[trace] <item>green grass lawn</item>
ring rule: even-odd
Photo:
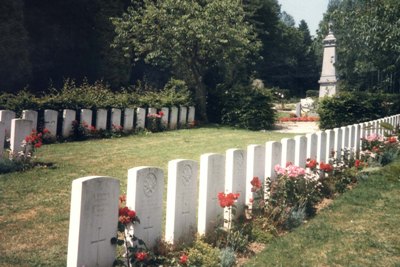
[[[356,188],[340,196],[327,208],[311,220],[291,233],[276,239],[266,246],[265,250],[249,262],[246,266],[386,266],[400,266],[400,160],[370,175],[368,179],[359,183]]]
[[[38,150],[37,156],[40,161],[55,164],[50,168],[38,167],[25,172],[0,175],[0,266],[64,266],[66,262],[69,219],[71,181],[77,178],[92,175],[110,176],[120,179],[122,192],[126,190],[127,169],[142,166],[157,166],[163,168],[166,175],[168,162],[177,158],[199,160],[201,154],[213,152],[218,153],[223,153],[230,148],[245,148],[249,144],[263,144],[267,141],[276,140],[294,135],[268,132],[255,132],[225,128],[209,127],[196,129],[173,131],[155,134],[143,135],[136,135],[124,138],[96,140],[48,145],[44,146]]]

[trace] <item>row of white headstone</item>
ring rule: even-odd
[[[96,112],[96,118],[94,122],[93,118],[94,112],[89,109],[80,109],[80,123],[84,122],[89,126],[93,126],[98,130],[103,130],[107,129],[107,121],[112,126],[123,126],[124,131],[131,131],[135,129],[144,129],[146,125],[147,114],[155,114],[159,111],[154,108],[148,108],[147,110],[143,108],[130,109],[128,108],[124,110],[113,108],[108,117],[108,110],[99,108]],[[0,158],[5,149],[3,145],[6,138],[10,138],[10,148],[12,154],[16,154],[22,150],[22,141],[34,130],[38,130],[38,112],[33,110],[23,110],[21,119],[16,119],[16,112],[8,110],[0,110]],[[161,111],[163,115],[161,119],[162,125],[167,129],[172,130],[183,127],[194,122],[195,118],[195,108],[192,106],[189,107],[181,106],[180,107],[162,108]],[[77,111],[68,109],[62,111],[61,131],[60,135],[65,138],[70,137],[72,130],[72,125],[73,121],[77,120]],[[43,128],[49,130],[50,137],[56,137],[58,124],[59,114],[57,111],[46,109],[43,116],[44,123]]]
[[[215,226],[221,223],[228,215],[219,205],[217,197],[218,192],[233,193],[241,193],[237,203],[237,216],[243,213],[252,196],[250,181],[255,177],[262,179],[266,177],[277,178],[274,169],[276,164],[285,165],[288,161],[304,168],[307,157],[326,162],[333,151],[339,152],[345,148],[353,150],[351,156],[356,157],[360,150],[360,139],[373,133],[380,134],[384,133],[378,124],[385,122],[397,126],[400,122],[400,114],[378,120],[309,134],[292,138],[284,138],[280,142],[270,141],[263,145],[248,145],[247,150],[235,149],[228,149],[225,155],[212,153],[202,155],[199,164],[195,161],[179,159],[170,161],[168,165],[168,178],[165,233],[162,237],[164,177],[162,169],[155,167],[139,167],[128,170],[127,195],[127,206],[136,211],[141,223],[135,224],[132,233],[144,240],[149,248],[154,247],[161,238],[170,243],[190,242],[196,233],[203,235],[212,232]],[[68,252],[68,266],[111,266],[115,256],[115,248],[110,242],[111,238],[116,236],[118,215],[118,200],[120,189],[119,180],[108,177],[85,177],[73,180],[72,189]],[[341,153],[335,153],[335,157],[341,159]]]

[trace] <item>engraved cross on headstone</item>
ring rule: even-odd
[[[96,245],[97,253],[96,251],[97,255],[96,266],[100,266],[99,262],[100,252],[100,246],[99,248],[100,243],[105,241],[106,239],[105,237],[101,237],[101,227],[98,227],[98,231],[96,240],[91,241],[91,244],[95,244]]]

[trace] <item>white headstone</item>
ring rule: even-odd
[[[112,266],[115,259],[115,245],[111,245],[111,239],[117,235],[119,193],[120,189],[119,180],[108,177],[93,176],[76,179],[72,182],[72,186],[70,216],[68,246],[67,267],[86,266]]]
[[[295,139],[295,156],[294,165],[298,166],[302,168],[305,168],[306,163],[307,159],[307,138],[304,136],[295,136],[294,141]]]
[[[62,136],[65,137],[69,137],[71,134],[73,129],[72,124],[76,119],[76,112],[75,110],[65,109],[63,111],[62,134]]]
[[[328,162],[329,158],[335,157],[336,153],[335,148],[335,134],[334,130],[326,130],[326,159]]]
[[[327,136],[325,132],[326,131],[319,131],[315,134],[317,134],[318,141],[317,146],[317,162],[319,162],[324,161],[322,162],[327,162],[328,159],[326,157],[327,151],[326,147],[327,148],[326,142]]]
[[[280,142],[274,141],[270,141],[266,143],[266,153],[265,157],[266,161],[265,168],[265,178],[269,177],[271,180],[275,180],[276,176],[275,167],[277,164],[281,164],[282,150],[282,145]]]
[[[0,110],[0,122],[3,122],[5,125],[5,134],[6,138],[8,138],[10,137],[11,129],[11,121],[13,118],[14,120],[16,116],[15,112],[8,110]]]
[[[15,157],[17,156],[19,152],[23,151],[23,147],[22,146],[24,141],[27,136],[31,134],[32,130],[32,122],[31,120],[19,119],[12,119],[11,124],[10,145],[10,151],[11,149],[10,157]]]
[[[136,111],[136,127],[135,125],[136,130],[140,129],[144,129],[145,128],[146,116],[146,110],[143,108],[137,108]]]
[[[342,148],[345,149],[345,148],[348,149],[349,147],[349,129],[346,125],[345,127],[341,127],[342,131]]]
[[[81,120],[80,120],[82,125],[92,126],[92,114],[93,114],[92,110],[88,109],[81,109]]]
[[[107,110],[105,109],[98,109],[96,115],[96,124],[95,128],[98,130],[106,130],[107,128]]]
[[[46,109],[44,112],[44,128],[46,128],[49,132],[49,134],[47,134],[53,138],[55,138],[57,135],[58,115],[58,112],[53,110]]]
[[[336,153],[335,155],[337,160],[339,160],[340,161],[342,157],[342,138],[343,134],[342,133],[342,129],[340,128],[334,128],[335,136],[335,145],[334,145]]]
[[[223,223],[223,213],[224,209],[219,205],[218,194],[220,192],[224,193],[225,189],[225,157],[219,154],[209,153],[201,155],[200,162],[199,194],[198,223],[198,232],[201,236],[213,232],[215,227]]]
[[[359,158],[359,154],[361,147],[361,124],[355,124],[355,140],[354,138],[355,146],[354,144],[355,150],[356,158]]]
[[[126,205],[131,209],[135,210],[137,215],[140,220],[140,224],[135,224],[134,227],[133,234],[138,238],[143,240],[148,248],[151,249],[157,244],[162,237],[162,218],[163,202],[164,180],[163,170],[155,167],[136,167],[128,170],[127,200]]]
[[[170,129],[172,130],[177,129],[178,119],[178,108],[176,107],[171,107],[170,111],[170,115],[169,128]]]
[[[123,126],[125,131],[129,131],[133,130],[134,114],[134,110],[129,108],[126,108],[124,111],[124,124]]]
[[[295,159],[295,140],[293,139],[288,138],[284,138],[281,140],[282,146],[282,151],[281,166],[285,167],[288,162],[294,163]]]
[[[4,157],[3,156],[4,151],[5,135],[5,125],[4,123],[0,121],[0,158]]]
[[[265,147],[261,145],[252,144],[247,146],[247,153],[246,176],[246,194],[245,198],[246,204],[251,205],[250,201],[253,197],[253,192],[251,192],[251,186],[248,186],[251,182],[254,177],[258,177],[263,184],[265,180],[264,174],[265,176]]]
[[[155,108],[149,107],[148,110],[148,114],[157,114],[157,109]]]
[[[32,130],[37,130],[38,120],[38,112],[33,110],[23,110],[22,115],[22,119],[31,120],[32,122]]]
[[[353,125],[349,125],[351,126],[347,126],[347,127],[349,131],[349,140],[350,156],[352,158],[354,158],[355,148],[355,126]],[[379,127],[375,128],[378,129],[378,128]]]
[[[114,128],[116,127],[117,128],[121,127],[121,110],[116,108],[112,108],[111,111],[111,127]]]
[[[301,103],[296,103],[296,110],[295,111],[296,117],[299,117],[297,118],[301,117]]]
[[[179,126],[180,128],[184,127],[183,128],[187,126],[187,107],[184,106],[180,106],[179,113]]]
[[[246,203],[245,198],[246,187],[251,186],[250,183],[246,185],[246,151],[238,149],[229,149],[226,151],[225,174],[225,193],[239,193],[240,195],[236,203],[236,214],[230,218],[228,213],[224,213],[224,219],[227,220],[232,219],[244,214],[245,206]]]
[[[195,120],[195,107],[193,106],[189,106],[188,111],[188,124],[193,124],[193,123]]]
[[[307,142],[307,158],[316,160],[317,158],[318,139],[317,135],[314,133],[308,133],[310,134],[306,134]]]
[[[191,243],[194,239],[197,228],[196,216],[197,216],[196,212],[198,192],[197,184],[198,166],[197,162],[190,160],[181,160],[177,159],[169,162],[168,167],[168,179],[167,202],[166,220],[165,235],[165,239],[168,243],[175,244]]]
[[[161,110],[163,114],[162,119],[161,117],[161,122],[164,128],[167,129],[168,129],[169,117],[169,108],[165,107],[164,106]]]

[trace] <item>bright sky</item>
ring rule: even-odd
[[[329,0],[277,0],[281,5],[281,10],[291,15],[295,20],[297,26],[302,19],[306,21],[310,30],[310,35],[315,35],[319,23],[323,17],[323,13],[326,12]]]

